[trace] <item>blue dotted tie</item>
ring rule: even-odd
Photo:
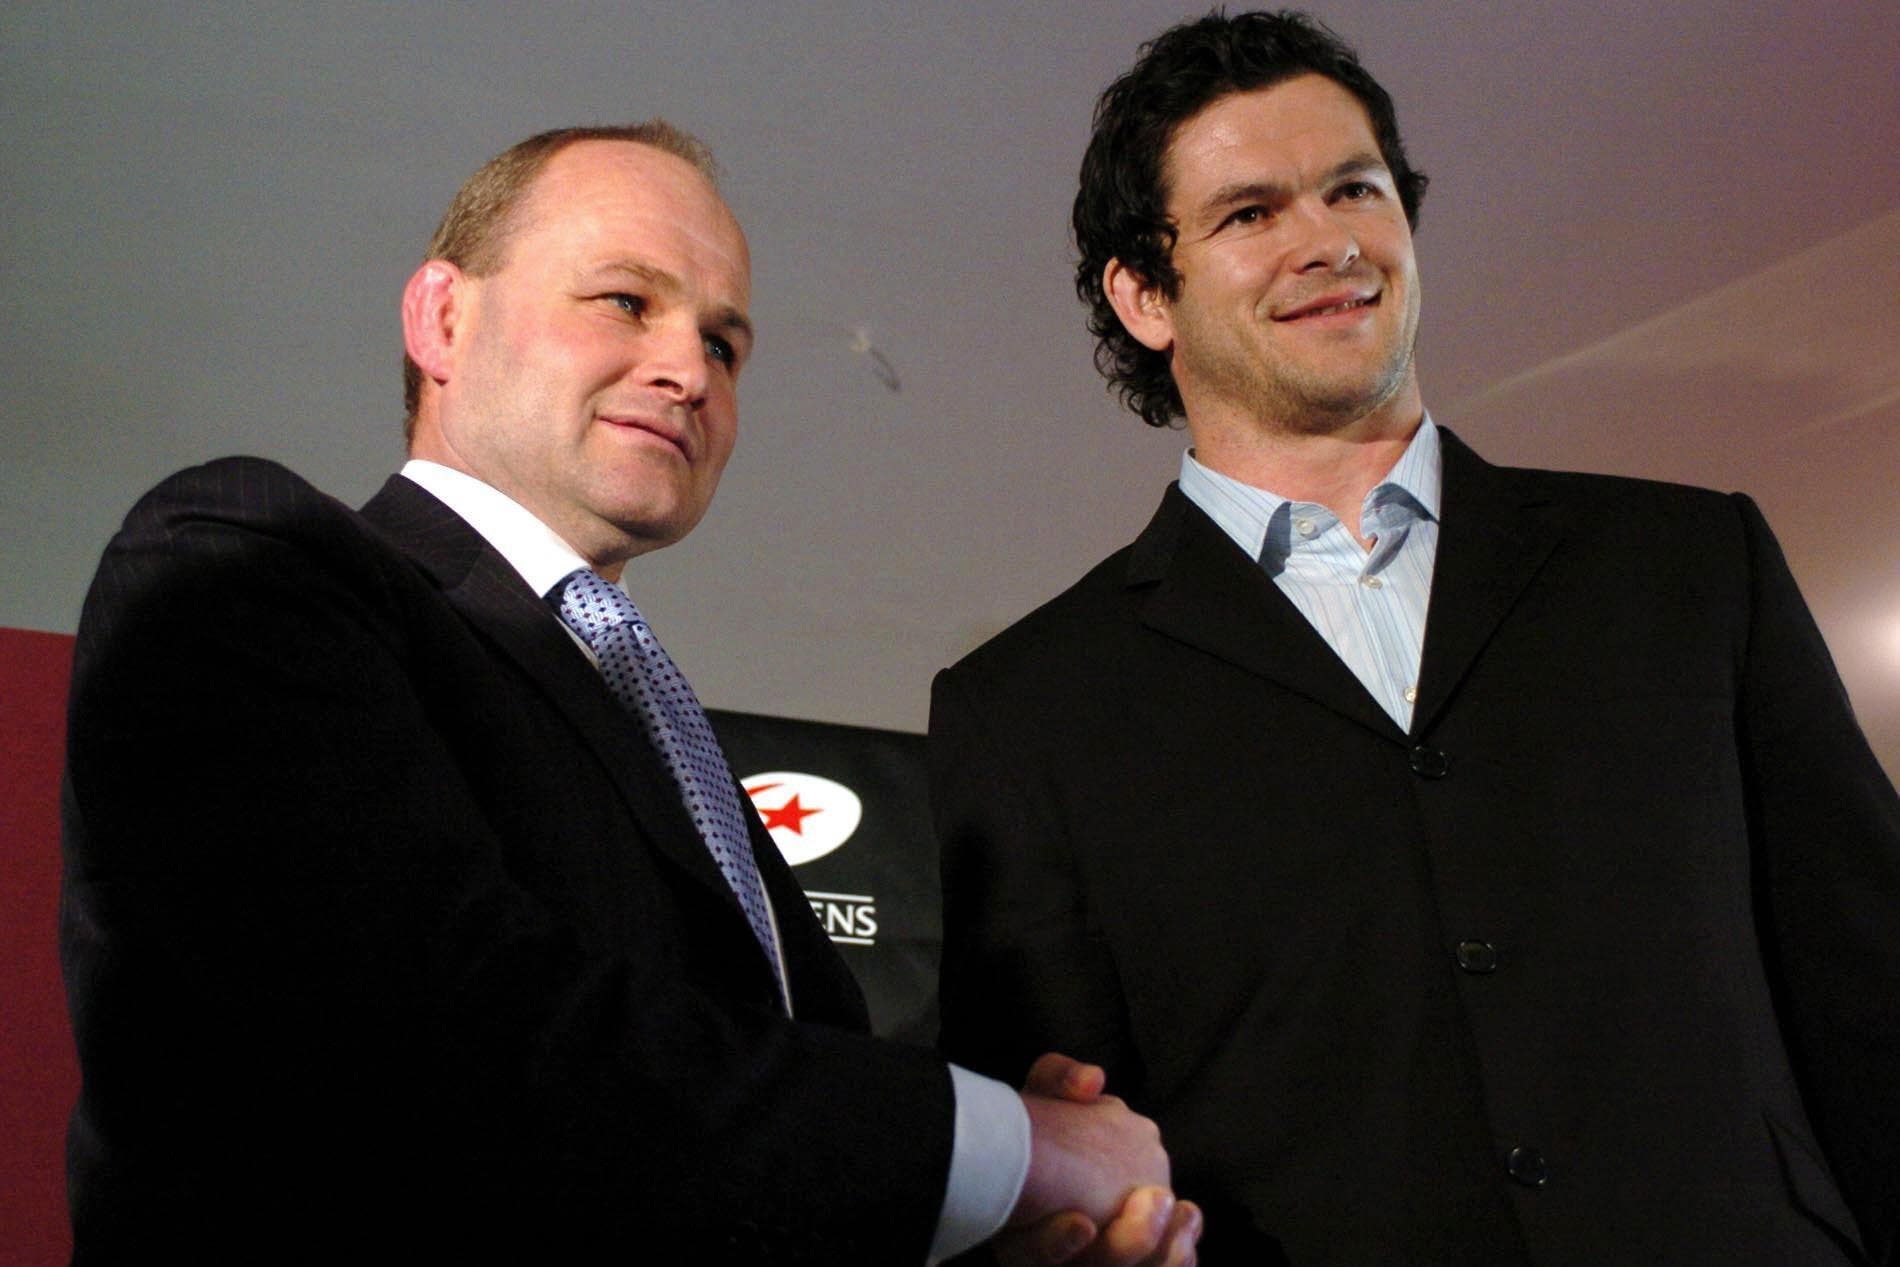
[[[641,723],[678,788],[692,820],[743,909],[776,977],[789,1009],[788,988],[774,937],[770,912],[732,775],[702,706],[629,597],[619,587],[587,569],[577,569],[556,586],[549,598],[558,597],[560,617],[594,650],[607,683],[618,701]]]

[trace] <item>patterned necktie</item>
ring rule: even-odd
[[[782,996],[789,1012],[789,989],[776,947],[770,911],[732,775],[706,715],[691,688],[658,641],[631,599],[617,586],[588,569],[576,569],[549,593],[558,602],[560,617],[594,650],[607,683],[623,707],[639,720],[668,770],[700,835],[739,902],[777,978]]]

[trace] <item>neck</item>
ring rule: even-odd
[[[432,462],[465,475],[504,495],[536,519],[603,578],[617,584],[628,560],[652,546],[640,548],[624,533],[612,530],[609,526],[576,513],[558,514],[564,504],[557,498],[537,498],[532,490],[485,470],[468,461],[435,424],[426,396],[407,457]]]
[[[1360,517],[1365,497],[1395,466],[1423,422],[1423,406],[1415,391],[1395,408],[1389,406],[1332,430],[1304,430],[1257,420],[1241,426],[1200,426],[1192,416],[1187,421],[1197,460],[1208,468],[1289,500],[1318,504],[1333,512],[1361,542]]]

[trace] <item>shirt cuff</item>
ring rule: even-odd
[[[1027,1111],[1018,1092],[1008,1085],[950,1063],[956,1109],[953,1151],[946,1191],[929,1258],[932,1265],[983,1242],[1002,1229],[1019,1198],[1030,1164],[1031,1133]]]

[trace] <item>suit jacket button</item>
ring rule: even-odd
[[[1409,755],[1409,764],[1413,772],[1422,778],[1437,779],[1445,776],[1449,768],[1449,760],[1445,753],[1433,747],[1421,745],[1412,749]]]
[[[1460,941],[1456,948],[1456,960],[1460,968],[1470,974],[1486,974],[1496,971],[1499,959],[1496,947],[1487,941]]]
[[[1549,1176],[1545,1159],[1538,1150],[1522,1146],[1513,1147],[1507,1158],[1507,1168],[1514,1179],[1528,1187],[1539,1188],[1544,1187]]]

